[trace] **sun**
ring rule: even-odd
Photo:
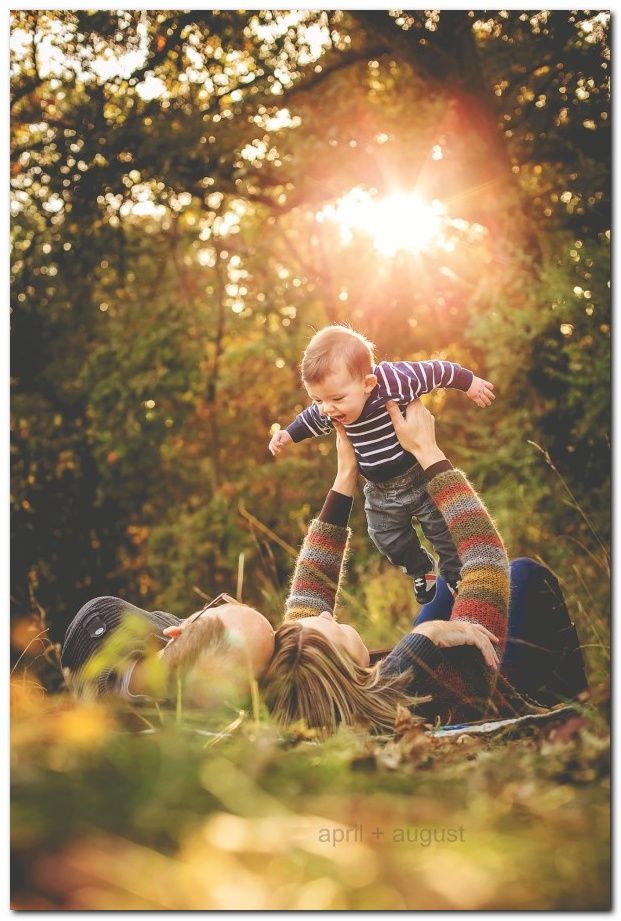
[[[428,249],[441,245],[443,233],[447,218],[444,206],[438,201],[427,202],[416,192],[402,192],[379,198],[374,197],[364,189],[355,188],[336,202],[326,206],[316,216],[318,221],[330,220],[338,225],[341,239],[344,244],[350,244],[356,231],[371,236],[376,251],[386,256],[394,256],[399,250],[416,254]]]

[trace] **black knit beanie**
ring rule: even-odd
[[[153,626],[153,636],[161,637],[163,646],[165,642],[162,632],[164,628],[177,625],[181,622],[176,616],[162,611],[150,612],[139,608],[117,597],[105,596],[90,600],[81,608],[67,628],[63,645],[61,657],[62,666],[75,676],[116,629],[120,626],[126,617],[141,618]],[[102,674],[98,683],[100,692],[104,692],[108,674]]]

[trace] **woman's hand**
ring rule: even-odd
[[[397,404],[392,401],[386,402],[386,408],[389,414],[399,441],[403,448],[414,455],[424,470],[436,462],[447,459],[445,454],[438,448],[435,437],[435,418],[418,399],[407,406],[405,420],[402,415]]]
[[[446,621],[439,620],[424,622],[413,629],[412,633],[425,635],[436,645],[441,648],[456,647],[464,645],[473,645],[480,649],[486,664],[490,667],[497,670],[499,666],[499,660],[497,652],[492,644],[498,644],[499,640],[494,634],[482,625],[465,621],[453,620]]]
[[[353,496],[355,492],[356,488],[358,473],[357,462],[352,444],[344,428],[340,423],[334,422],[334,426],[336,433],[336,442],[338,465],[333,490],[347,496]]]

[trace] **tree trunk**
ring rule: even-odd
[[[225,329],[225,285],[222,278],[222,265],[219,248],[216,247],[216,263],[215,267],[216,287],[216,302],[217,312],[215,333],[212,340],[214,351],[211,374],[207,390],[207,404],[209,412],[211,475],[213,493],[217,491],[219,484],[219,452],[220,448],[217,394],[220,365],[224,349],[223,344]]]

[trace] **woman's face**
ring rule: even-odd
[[[370,657],[369,652],[359,633],[350,625],[337,622],[332,613],[326,611],[316,616],[301,618],[295,621],[305,629],[314,630],[321,633],[341,652],[347,655],[357,664],[363,667],[368,667],[370,663]]]

